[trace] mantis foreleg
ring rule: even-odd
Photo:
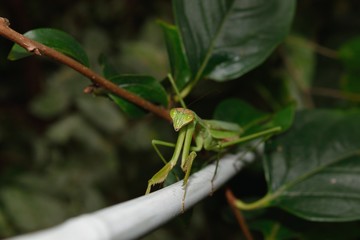
[[[185,172],[185,176],[183,181],[184,193],[182,204],[182,208],[184,211],[184,203],[186,195],[186,190],[187,184],[191,171],[192,164],[197,155],[195,151],[190,152],[192,148],[191,145],[193,137],[195,131],[196,121],[192,121],[192,122],[180,129],[178,137],[176,144],[155,140],[152,141],[152,145],[160,157],[164,162],[165,166],[156,173],[148,182],[148,186],[146,192],[146,194],[150,192],[152,186],[159,183],[162,183],[166,178],[169,173],[176,164],[178,160],[181,152],[181,169]],[[159,150],[157,145],[161,145],[169,147],[175,147],[174,153],[172,157],[168,163]],[[201,146],[195,146],[194,149],[201,149]]]
[[[160,151],[157,146],[158,145],[162,146],[175,148],[176,144],[172,143],[159,140],[152,140],[152,145],[158,155],[165,164],[169,163],[165,160],[165,159]]]
[[[180,155],[181,151],[182,150],[186,134],[187,128],[182,128],[184,129],[180,129],[177,141],[175,145],[175,148],[174,153],[170,161],[166,163],[164,167],[159,170],[148,182],[148,186],[145,194],[146,194],[150,193],[151,189],[152,186],[156,184],[164,182],[169,173],[173,168],[176,164]],[[166,161],[163,157],[163,161],[166,162]]]
[[[154,140],[153,143],[154,148],[166,165],[156,173],[148,182],[148,186],[146,192],[147,195],[151,191],[151,187],[156,184],[164,182],[164,181],[177,162],[181,153],[182,153],[181,167],[186,174],[184,175],[188,177],[184,180],[185,186],[189,175],[187,172],[191,170],[191,165],[187,159],[192,159],[188,158],[191,145],[192,138],[195,128],[195,123],[192,123],[179,130],[178,138],[176,144],[164,142],[158,140]],[[156,145],[160,143],[160,144],[165,146],[175,147],[173,155],[169,162],[166,162],[165,158],[164,158],[159,150]]]

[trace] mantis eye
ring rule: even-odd
[[[170,112],[170,116],[174,121],[174,117],[175,118],[177,114],[177,110],[175,109],[171,109]]]

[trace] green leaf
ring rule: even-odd
[[[115,67],[110,63],[108,59],[105,55],[101,54],[99,58],[99,63],[102,68],[103,76],[108,79],[119,75],[119,74]]]
[[[267,128],[279,126],[282,128],[282,131],[285,131],[289,129],[292,125],[294,120],[296,108],[295,104],[289,104],[289,105],[278,111],[272,115],[270,122],[266,123],[264,127]]]
[[[347,70],[349,71],[353,71],[360,72],[359,68],[360,62],[360,37],[355,37],[350,40],[342,45],[339,50],[339,56]]]
[[[245,102],[239,99],[234,98],[230,98],[223,101],[218,104],[215,110],[214,114],[214,118],[220,120],[228,122],[232,122],[236,123],[242,127],[246,134],[253,133],[263,130],[275,127],[281,127],[284,132],[292,125],[294,117],[295,111],[295,105],[291,104],[278,111],[273,114],[268,113],[261,111],[257,109]]]
[[[103,98],[92,98],[89,96],[76,99],[76,105],[81,112],[86,118],[88,120],[100,129],[110,134],[116,133],[120,131],[125,128],[125,123],[124,116],[119,112],[118,108],[107,99]]]
[[[269,205],[280,207],[294,214],[306,219],[316,221],[347,221],[360,219],[360,180],[359,176],[360,166],[360,111],[347,112],[326,110],[300,112],[297,116],[294,125],[286,134],[279,136],[273,141],[266,145],[266,157],[264,165],[269,191],[266,197],[259,201],[265,202]]]
[[[359,70],[360,62],[360,37],[356,37],[342,45],[339,51],[339,56],[345,67],[345,71],[344,75],[341,80],[341,85],[342,89],[346,92],[353,93],[360,93],[360,68]]]
[[[239,0],[173,0],[174,10],[176,22],[180,30],[186,51],[187,57],[193,76],[201,77],[206,76],[218,81],[223,81],[236,78],[244,74],[257,66],[264,61],[281,41],[288,32],[294,12],[295,4],[295,0],[289,0],[285,1],[281,0],[255,1]]]
[[[36,29],[26,32],[24,36],[41,43],[60,52],[73,58],[88,67],[89,65],[89,61],[87,56],[85,52],[81,46],[73,37],[66,33],[62,31],[56,29],[44,28]],[[8,60],[16,60],[33,55],[33,53],[29,52],[20,46],[15,43],[8,56]]]
[[[259,220],[254,222],[250,225],[251,229],[257,230],[261,232],[264,236],[264,239],[270,240],[274,239],[278,240],[287,239],[294,239],[298,234],[292,231],[284,226],[280,223],[272,220]]]
[[[0,194],[0,199],[3,206],[7,211],[11,213],[12,221],[18,229],[25,231],[33,231],[42,228],[57,224],[63,221],[66,217],[67,212],[63,210],[66,209],[64,204],[60,200],[55,197],[44,194],[18,188],[14,187],[9,187],[1,189]]]
[[[284,80],[283,84],[287,90],[287,94],[291,95],[291,98],[295,100],[299,108],[306,108],[307,102],[303,95],[312,85],[316,63],[316,55],[314,49],[308,39],[298,35],[293,34],[287,37],[283,45],[283,57],[286,61],[286,67],[282,72],[282,76]]]
[[[154,78],[149,76],[135,75],[121,75],[109,79],[120,87],[133,93],[149,101],[163,106],[167,106],[168,102],[167,96],[166,92],[160,83]],[[142,109],[116,95],[110,93],[109,96],[125,113],[132,117],[139,117],[143,116],[146,112]]]
[[[234,98],[230,98],[223,101],[218,104],[215,110],[214,115],[214,119],[216,119],[224,121],[237,123],[239,125],[244,129],[250,128],[250,127],[255,125],[269,118],[270,115],[257,109],[245,102],[239,99]]]
[[[296,76],[288,76],[297,78],[289,81],[296,82],[303,89],[311,87],[314,73],[315,65],[315,54],[313,48],[309,47],[309,40],[301,36],[295,35],[290,35],[284,43],[284,48],[286,52],[287,63],[295,73]]]
[[[345,93],[351,94],[360,94],[360,72],[358,73],[350,71],[345,73],[344,74],[341,79],[341,88]],[[352,98],[356,99],[360,99],[354,96],[353,98],[352,95],[349,95],[349,99],[351,100]]]
[[[158,21],[163,30],[165,38],[167,49],[169,59],[170,63],[171,71],[173,77],[179,90],[182,90],[186,84],[190,81],[191,77],[191,71],[188,64],[185,52],[184,47],[182,43],[178,29],[176,26],[168,24],[164,22]]]
[[[11,225],[10,221],[7,218],[5,211],[4,210],[6,209],[1,208],[0,211],[0,232],[2,237],[9,237],[16,234],[16,232]]]

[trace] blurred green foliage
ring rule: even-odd
[[[81,92],[90,83],[71,69],[37,58],[31,58],[9,63],[6,59],[12,43],[0,37],[0,238],[44,228],[61,222],[70,217],[134,198],[144,193],[147,181],[162,163],[151,148],[151,139],[170,139],[174,137],[171,126],[151,116],[136,121],[126,118],[113,103],[104,98],[94,98]],[[347,53],[358,53],[354,49],[360,49],[358,38],[360,26],[359,12],[360,4],[358,0],[300,0],[298,6],[291,36],[271,56],[266,62],[237,81],[222,84],[208,81],[199,85],[189,97],[190,107],[202,117],[207,118],[211,116],[217,102],[225,96],[240,98],[265,111],[277,109],[289,100],[288,89],[303,108],[318,107],[332,107],[353,108],[359,105],[359,76],[356,67],[359,57]],[[161,80],[168,71],[165,44],[161,30],[154,20],[158,18],[167,20],[172,19],[170,1],[160,0],[149,1],[143,0],[105,1],[67,0],[46,2],[38,0],[28,1],[21,0],[0,2],[0,15],[9,19],[13,28],[21,32],[40,27],[58,28],[73,35],[84,47],[89,57],[91,67],[101,73],[98,61],[99,55],[104,54],[120,73],[148,74]],[[146,239],[241,239],[242,236],[220,190],[217,194],[195,207],[190,216],[186,214],[144,238]],[[348,224],[307,223],[279,210],[270,210],[262,214],[281,223],[286,231],[301,232],[300,239],[355,239],[357,233],[352,229],[359,228],[359,224],[355,222]],[[266,190],[260,167],[255,164],[230,182],[237,194],[245,199],[262,195]],[[325,46],[336,53],[330,57],[319,46]],[[245,214],[252,221],[257,213]],[[255,230],[260,223],[252,222]],[[343,94],[350,92],[355,95]]]

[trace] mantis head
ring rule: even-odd
[[[193,121],[194,121],[195,117],[195,113],[192,111],[188,109],[182,108],[174,108],[170,110],[170,117],[172,118],[173,122],[173,126],[175,130],[176,131],[180,130],[182,127],[188,124]]]

